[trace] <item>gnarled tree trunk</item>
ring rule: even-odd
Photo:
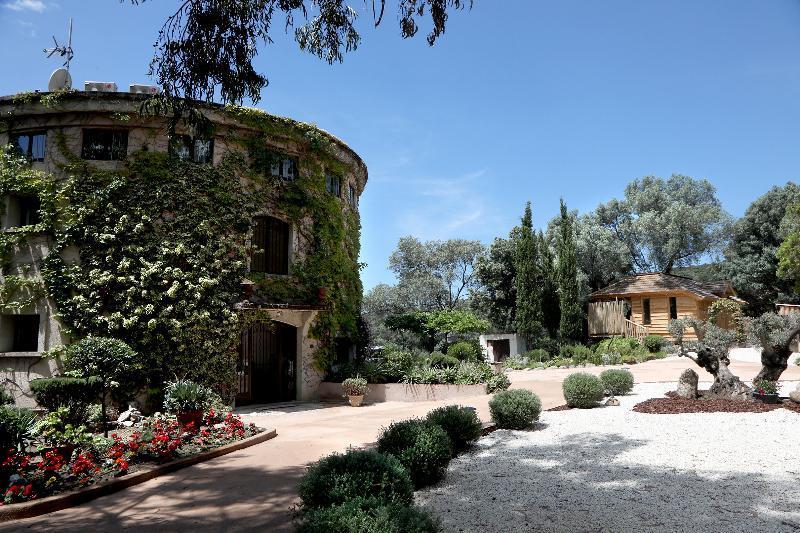
[[[707,348],[700,348],[694,358],[686,353],[681,354],[693,360],[697,364],[714,376],[714,381],[709,390],[709,394],[720,398],[743,399],[748,399],[750,396],[751,389],[740,380],[737,376],[733,375],[729,368],[730,361],[727,356],[721,357],[716,356]]]
[[[766,339],[762,339],[762,347],[761,358],[762,368],[753,381],[763,379],[773,381],[777,381],[788,366],[788,361],[792,351],[790,347],[795,337],[800,334],[800,327],[791,330],[788,338],[785,342],[777,344],[770,344]]]

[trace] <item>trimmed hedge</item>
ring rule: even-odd
[[[406,506],[398,504],[382,505],[380,501],[370,499],[356,498],[335,506],[312,509],[302,515],[302,519],[297,528],[298,533],[433,533],[440,530],[438,522],[422,509],[414,506]]]
[[[541,410],[541,402],[538,396],[530,391],[522,389],[516,389],[499,392],[494,395],[489,404],[491,416],[499,429],[529,429],[539,417]]]
[[[430,366],[434,368],[442,368],[457,367],[460,363],[459,359],[453,356],[444,354],[440,352],[433,352],[430,357]]]
[[[452,448],[452,458],[465,450],[482,435],[482,425],[475,411],[472,409],[456,405],[452,405],[434,409],[427,414],[426,420],[438,425],[444,429],[450,439]]]
[[[98,402],[101,391],[101,381],[98,377],[82,378],[60,377],[34,379],[30,383],[30,389],[37,403],[49,411],[54,411],[63,406],[68,410],[65,422],[78,426],[87,423],[89,416],[90,406]]]
[[[416,489],[438,482],[443,476],[452,455],[452,444],[446,432],[438,425],[421,419],[411,419],[393,423],[380,434],[377,444],[379,452],[394,455],[408,470]]]
[[[332,454],[311,465],[299,485],[299,494],[305,507],[324,507],[343,504],[354,498],[372,499],[383,504],[396,504],[408,505],[413,502],[413,486],[411,478],[407,470],[395,457],[389,456],[370,450],[351,450],[344,454]]]
[[[591,374],[582,372],[570,374],[563,382],[562,385],[563,394],[569,407],[587,408],[595,407],[604,397],[604,385],[600,378]]]
[[[661,336],[657,335],[648,335],[643,339],[642,344],[650,353],[654,353],[660,351],[662,347],[666,346],[667,342],[665,338]]]
[[[630,371],[621,369],[609,369],[604,371],[600,374],[600,378],[604,386],[606,391],[615,396],[618,395],[624,395],[628,393],[633,389],[634,383],[634,377]]]

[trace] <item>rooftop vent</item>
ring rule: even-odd
[[[142,94],[160,94],[161,90],[158,86],[154,85],[138,84],[130,84],[129,89],[129,93]]]
[[[84,90],[87,92],[117,92],[117,84],[113,82],[84,81]]]

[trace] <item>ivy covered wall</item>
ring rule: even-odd
[[[109,335],[125,339],[148,361],[154,384],[178,374],[208,381],[227,391],[233,387],[236,350],[242,328],[265,315],[256,311],[237,312],[233,306],[242,300],[242,280],[248,278],[256,284],[254,295],[259,302],[313,306],[320,309],[309,333],[318,341],[313,363],[322,370],[334,359],[334,339],[343,337],[355,340],[361,297],[358,257],[360,229],[358,212],[343,200],[325,192],[325,173],[336,172],[363,188],[367,169],[341,142],[312,126],[239,107],[209,108],[217,148],[216,165],[200,165],[170,157],[165,152],[165,119],[138,115],[138,102],[112,102],[79,93],[67,95],[45,110],[35,97],[26,96],[1,112],[8,132],[30,121],[48,126],[48,146],[58,167],[52,174],[36,170],[6,147],[0,157],[0,196],[38,196],[42,206],[40,223],[0,234],[0,260],[5,268],[0,303],[3,310],[21,307],[41,298],[54,300],[62,327],[73,339],[89,335]],[[289,277],[247,273],[252,216],[266,213],[291,222],[300,246]],[[126,161],[112,165],[81,160],[75,138],[81,125],[116,124],[139,133]],[[49,236],[49,249],[38,273],[6,270],[24,242],[41,235]],[[299,178],[288,183],[270,176],[264,155],[286,151],[299,158]]]

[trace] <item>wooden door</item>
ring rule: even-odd
[[[277,322],[255,324],[242,334],[240,357],[239,395],[237,397],[238,403],[269,403],[296,400],[296,328]]]

